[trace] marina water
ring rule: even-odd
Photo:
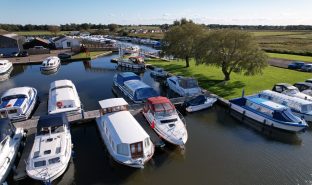
[[[146,184],[152,185],[167,184],[237,184],[241,185],[260,184],[312,184],[312,133],[309,129],[304,134],[295,135],[284,133],[274,133],[266,134],[253,130],[250,126],[243,124],[229,116],[228,110],[218,105],[210,109],[185,115],[189,137],[185,151],[167,144],[163,149],[157,148],[153,159],[142,169],[133,169],[116,164],[110,156],[101,140],[94,122],[78,126],[73,126],[71,130],[74,147],[74,154],[71,164],[63,176],[53,184],[75,184],[80,185],[97,184],[131,184],[135,185]],[[116,65],[109,61],[118,55],[111,55],[88,62],[75,62],[63,65],[56,74],[46,75],[40,72],[40,65],[15,65],[10,79],[0,83],[0,95],[8,88],[23,86],[34,86],[38,91],[41,102],[34,115],[42,115],[47,113],[47,102],[49,86],[52,81],[63,79],[70,79],[75,84],[85,110],[99,109],[98,100],[115,97],[111,90],[113,76],[117,72]],[[163,87],[151,77],[148,70],[140,74],[144,81],[162,94],[166,94]],[[25,179],[18,184],[36,184],[30,179]]]

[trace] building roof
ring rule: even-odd
[[[37,40],[44,43],[49,44],[50,44],[50,40],[49,42],[48,40],[37,37],[33,40]]]
[[[63,35],[61,36],[60,36],[57,38],[53,40],[55,42],[67,37],[68,36]]]
[[[128,103],[122,98],[110,98],[112,99],[108,99],[99,101],[99,103],[102,109],[108,108],[110,107],[114,107],[128,105]]]

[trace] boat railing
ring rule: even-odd
[[[186,126],[186,121],[183,115],[177,110],[176,110],[178,114],[178,115],[185,126]]]

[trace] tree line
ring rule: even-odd
[[[267,55],[261,49],[256,41],[255,37],[249,32],[237,29],[224,29],[208,30],[205,26],[196,24],[192,21],[183,19],[180,21],[175,21],[174,26],[169,29],[165,34],[163,41],[163,53],[166,55],[171,55],[177,58],[185,61],[186,65],[185,67],[189,67],[191,59],[194,59],[197,65],[203,64],[210,66],[220,67],[224,75],[224,80],[226,81],[230,80],[230,76],[232,72],[237,73],[241,73],[245,75],[253,75],[261,73],[263,69],[267,66]]]
[[[39,30],[44,31],[48,31],[50,26],[58,26],[61,31],[76,31],[93,29],[96,30],[103,30],[108,29],[112,31],[116,31],[118,30],[114,27],[121,28],[125,28],[133,25],[104,24],[100,24],[84,23],[80,24],[70,23],[71,24],[51,25],[46,25],[48,24],[42,25],[28,24],[24,25],[18,24],[0,24],[0,29],[4,29],[4,30],[12,32],[15,31],[35,31]],[[262,25],[231,25],[211,24],[207,24],[209,25],[202,24],[202,26],[204,26],[210,29],[233,29],[256,30],[312,30],[312,25],[290,25],[284,26]],[[155,24],[147,25],[136,25],[139,26],[154,26],[158,27],[163,30],[167,30],[171,27],[176,25],[179,22],[178,19],[171,24],[163,24],[159,25]],[[183,21],[183,19],[181,20],[180,21]]]

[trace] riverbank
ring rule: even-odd
[[[190,67],[185,69],[185,62],[181,60],[182,61],[176,61],[166,62],[158,60],[154,60],[148,62],[148,63],[158,67],[162,67],[167,71],[176,75],[179,75],[195,77],[198,81],[200,86],[205,89],[217,95],[226,99],[229,99],[241,96],[243,88],[246,95],[253,94],[266,89],[272,89],[273,85],[277,83],[283,82],[292,84],[296,82],[306,81],[304,80],[311,78],[311,74],[302,72],[269,66],[263,70],[263,74],[258,75],[254,76],[245,76],[241,74],[231,74],[231,80],[227,82],[222,81],[224,77],[220,68],[215,67],[211,66],[200,65],[196,66],[194,59],[190,63]]]

